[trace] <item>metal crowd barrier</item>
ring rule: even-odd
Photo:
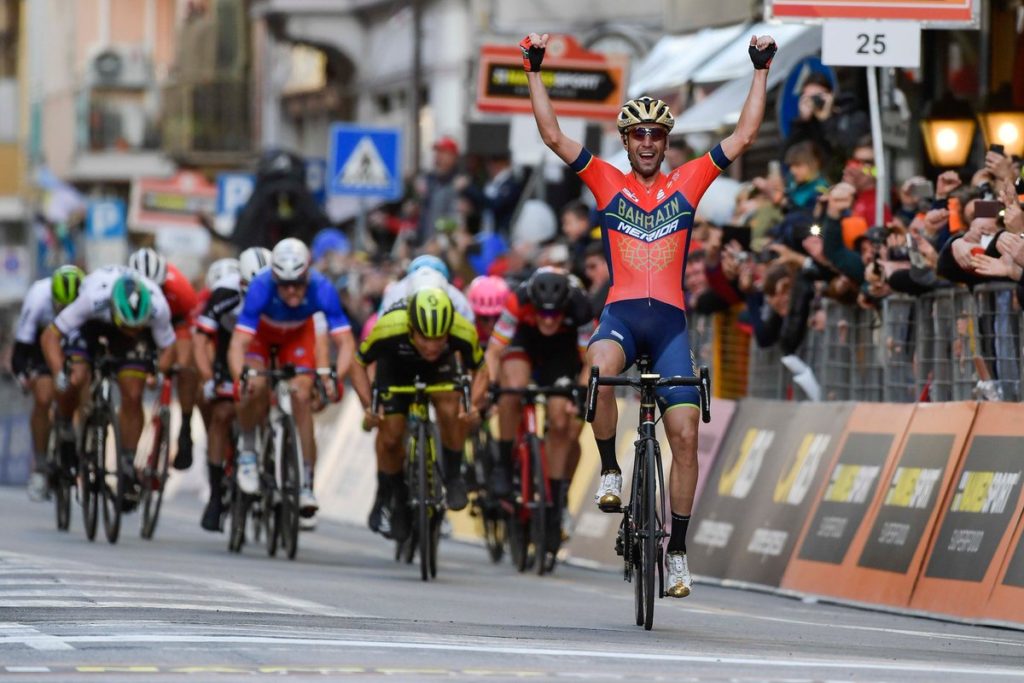
[[[896,294],[885,299],[880,310],[867,310],[827,300],[823,303],[824,329],[809,331],[799,355],[815,372],[825,400],[881,401],[894,402],[978,400],[1019,401],[1022,397],[1022,312],[1013,283],[987,283],[971,290],[961,287],[944,289],[916,298]],[[794,386],[777,348],[760,349],[750,341],[747,393],[751,397],[782,399],[804,399],[803,392]]]

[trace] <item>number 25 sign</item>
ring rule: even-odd
[[[822,63],[833,66],[860,66],[916,68],[920,66],[920,25],[914,22],[902,21],[879,21],[829,20],[823,23],[822,44]]]

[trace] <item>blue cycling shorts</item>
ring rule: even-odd
[[[598,326],[590,341],[590,345],[599,340],[610,340],[621,347],[625,356],[625,367],[630,368],[641,354],[648,354],[652,362],[652,371],[666,377],[671,376],[693,377],[697,375],[688,337],[685,311],[660,301],[649,299],[631,299],[608,304],[602,312]],[[658,388],[657,394],[662,412],[676,406],[685,405],[700,407],[699,389],[692,386]]]

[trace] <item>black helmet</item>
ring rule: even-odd
[[[568,275],[559,269],[548,267],[541,267],[530,278],[527,284],[529,298],[539,311],[561,311],[569,300],[570,292],[570,283]]]

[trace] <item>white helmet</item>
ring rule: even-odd
[[[128,257],[128,267],[162,287],[166,280],[167,272],[167,259],[151,248],[139,248]]]
[[[277,243],[273,249],[271,257],[271,267],[274,277],[277,281],[288,282],[306,280],[311,261],[311,256],[308,247],[302,242],[295,238],[286,238]]]
[[[447,292],[448,282],[444,275],[432,268],[424,267],[413,272],[407,276],[407,284],[406,295],[410,297],[414,294],[422,289],[431,287],[440,289]]]
[[[247,286],[256,276],[260,272],[269,266],[271,261],[271,251],[263,247],[250,247],[241,252],[239,258],[240,280],[243,286]]]
[[[230,258],[224,258],[214,261],[209,267],[206,278],[206,285],[208,289],[213,289],[218,281],[227,276],[232,274],[237,275],[240,273],[240,265],[238,259]]]

